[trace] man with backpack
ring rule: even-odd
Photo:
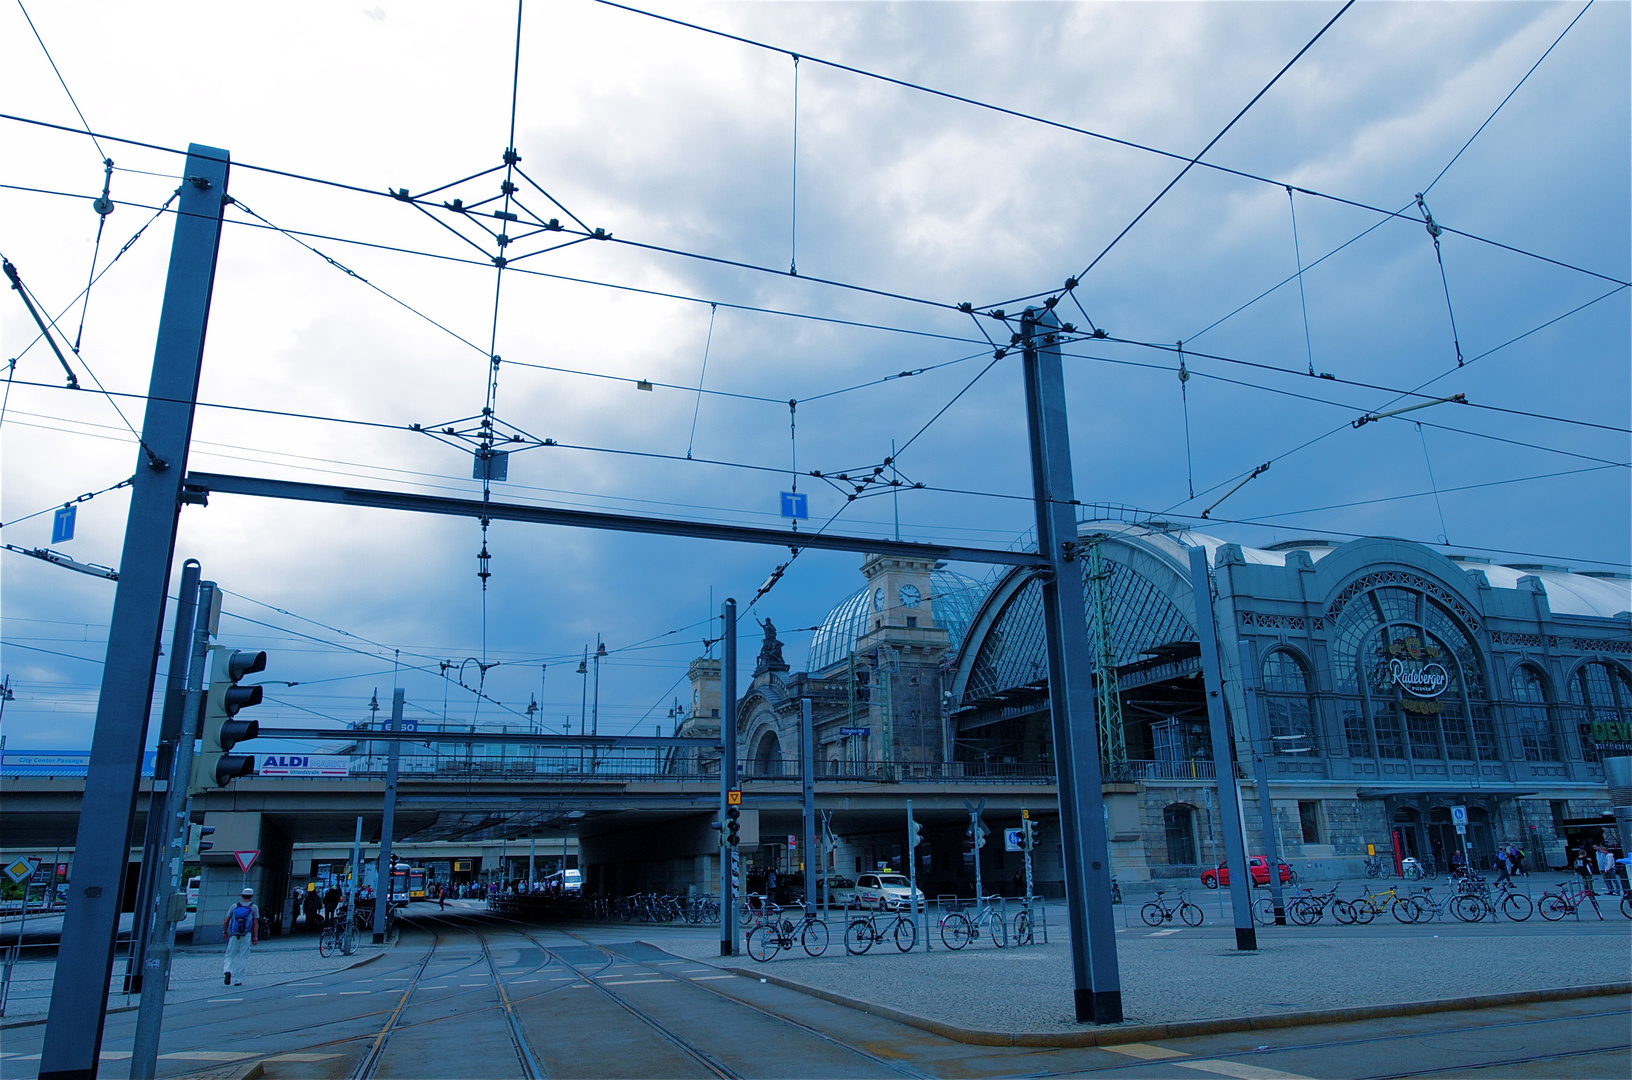
[[[258,943],[259,929],[259,911],[253,900],[254,890],[247,887],[242,890],[240,899],[229,911],[223,923],[223,930],[227,937],[227,946],[223,965],[224,985],[234,985],[242,985],[242,977],[246,969],[252,945]]]

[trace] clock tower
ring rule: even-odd
[[[866,630],[858,636],[855,647],[858,660],[865,657],[877,689],[870,703],[870,722],[876,726],[876,737],[869,740],[871,756],[892,768],[947,760],[949,755],[940,697],[940,665],[950,644],[949,633],[935,622],[931,572],[938,567],[934,559],[875,554],[866,556],[861,566],[868,588]]]

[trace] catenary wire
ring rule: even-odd
[[[96,135],[89,132],[90,126],[50,52],[22,1],[17,0],[20,9],[28,25],[76,113],[84,126],[96,149],[99,157],[104,159],[108,157]]]
[[[1078,280],[1086,277],[1117,245],[1206,154],[1219,142],[1320,39],[1353,5],[1356,0],[1346,0],[1342,8],[1330,19],[1208,143],[1201,151],[1187,161],[1179,172],[1111,241],[1088,265],[1083,271],[1075,276]]]

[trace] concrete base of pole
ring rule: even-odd
[[[1239,927],[1235,929],[1237,950],[1242,951],[1256,951],[1257,945],[1255,928],[1249,927],[1243,928]]]
[[[372,936],[372,943],[376,945],[384,944],[386,935],[383,933],[374,933]]]
[[[1075,1003],[1076,1019],[1078,1023],[1115,1024],[1124,1022],[1121,991],[1099,992],[1078,988],[1075,992]]]
[[[722,941],[720,944],[720,956],[727,957],[734,955],[733,947],[730,943]]]

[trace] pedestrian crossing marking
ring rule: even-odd
[[[327,996],[327,992],[320,992],[316,993],[312,993],[296,995],[296,999],[303,998],[311,998]]]
[[[706,976],[698,976],[691,981],[706,981],[724,979],[733,979],[738,976],[733,975],[710,975]]]
[[[600,985],[611,987],[660,983],[675,983],[677,980],[666,978],[639,979],[617,982],[604,982]]]
[[[368,990],[361,990],[357,991],[341,991],[337,992],[342,996],[353,995],[365,995],[372,992]]]
[[[1129,1043],[1102,1047],[1103,1049],[1143,1060],[1158,1060],[1175,1057],[1189,1056],[1183,1052],[1149,1044],[1141,1043]]]

